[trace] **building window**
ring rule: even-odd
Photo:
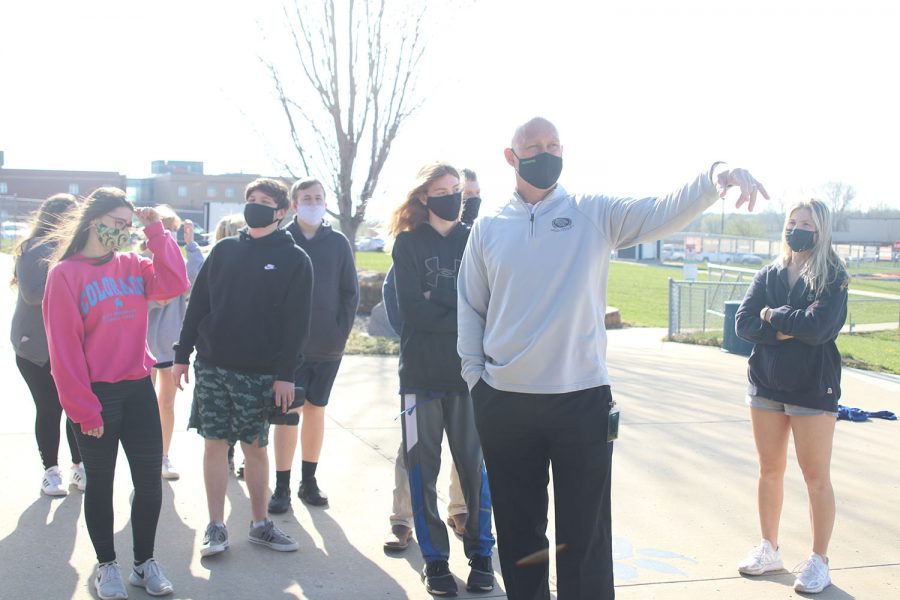
[[[7,194],[8,192],[8,186],[6,182],[0,182],[0,194]]]
[[[188,194],[188,191],[187,186],[181,185],[179,185],[177,189],[177,193],[178,197],[183,198],[187,198]]]
[[[225,197],[230,199],[235,197],[235,192],[233,188],[229,187],[227,187],[224,191],[224,193]]]
[[[217,191],[215,186],[208,186],[207,191],[207,196],[210,198],[215,198],[217,194]]]
[[[68,193],[72,195],[78,195],[79,193],[79,184],[75,183],[71,183],[68,187]]]

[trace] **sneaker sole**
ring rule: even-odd
[[[266,547],[275,551],[284,552],[290,552],[295,551],[299,549],[299,542],[289,546],[279,545],[275,545],[265,541],[256,539],[248,536],[248,540],[252,543]]]
[[[226,551],[229,547],[229,543],[226,542],[224,545],[213,546],[208,548],[201,548],[200,553],[202,557],[206,557],[215,555]]]
[[[170,474],[163,474],[161,475],[162,479],[172,481],[180,479],[180,474],[174,474],[168,473]]]
[[[148,594],[152,596],[163,596],[172,594],[174,590],[173,587],[164,588],[162,591],[153,591],[146,587],[146,582],[142,579],[137,578],[133,572],[129,577],[129,584],[134,586],[143,588],[146,592]]]
[[[797,592],[813,594],[814,593],[819,593],[832,584],[830,577],[823,586],[815,588],[807,588],[801,585],[795,584],[793,588]]]
[[[123,593],[111,596],[106,596],[102,595],[96,582],[96,577],[94,583],[94,588],[97,595],[101,600],[125,600],[128,598],[127,591],[123,591]]]
[[[67,496],[69,492],[64,489],[57,490],[59,491],[49,492],[41,488],[41,493],[49,497],[62,497]]]
[[[755,570],[750,570],[752,569],[738,567],[738,571],[743,574],[752,576],[756,576],[764,574],[770,572],[774,571],[783,570],[783,561],[779,561],[776,563],[772,563],[761,569]]]

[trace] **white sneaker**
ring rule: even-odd
[[[86,488],[86,475],[83,463],[76,464],[73,464],[70,471],[70,485],[75,485],[79,491],[84,491]]]
[[[170,581],[164,576],[158,563],[152,558],[146,561],[139,567],[134,567],[129,577],[129,583],[135,586],[144,587],[148,594],[154,596],[161,596],[173,593],[173,587]]]
[[[67,489],[63,486],[61,473],[58,466],[54,466],[47,469],[43,476],[41,489],[44,494],[53,497],[66,496],[68,493]]]
[[[827,560],[816,553],[812,553],[807,561],[801,565],[802,569],[800,574],[796,579],[793,586],[795,591],[807,593],[818,593],[831,584]]]
[[[162,461],[162,469],[161,473],[163,479],[170,480],[178,480],[180,476],[179,472],[175,469],[168,457],[169,456],[163,456]]]
[[[98,597],[102,600],[123,600],[129,598],[121,576],[118,563],[114,561],[98,565],[97,573],[93,581]]]
[[[739,572],[748,575],[760,575],[770,571],[779,570],[783,568],[783,564],[780,549],[773,548],[769,540],[763,539],[738,566]]]

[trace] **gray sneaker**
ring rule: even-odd
[[[121,576],[118,563],[114,561],[107,563],[99,564],[93,583],[98,596],[102,600],[123,600],[129,598]]]
[[[200,552],[203,557],[214,555],[225,551],[229,546],[228,533],[225,525],[211,523],[207,526]]]
[[[273,550],[286,552],[299,550],[299,544],[292,538],[276,527],[272,520],[267,519],[263,525],[256,527],[251,526],[249,534],[249,540],[250,542],[266,546]]]
[[[164,576],[158,563],[152,558],[146,561],[140,566],[135,566],[129,578],[129,583],[134,586],[143,587],[149,595],[156,596],[170,595],[173,591],[173,587],[170,581]]]

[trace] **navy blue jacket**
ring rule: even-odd
[[[735,330],[738,336],[755,344],[748,362],[748,394],[760,396],[779,402],[832,412],[836,412],[840,396],[841,360],[835,341],[847,317],[847,274],[843,270],[817,299],[802,278],[789,289],[787,268],[772,264],[761,269],[756,275],[736,314]],[[762,321],[759,313],[765,305],[771,307],[770,322]],[[794,337],[783,341],[776,340],[777,331]]]

